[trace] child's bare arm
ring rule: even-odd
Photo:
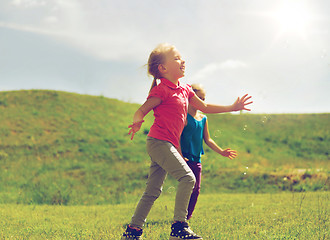
[[[224,106],[212,104],[209,104],[203,101],[197,96],[196,95],[190,99],[190,104],[191,104],[196,108],[201,111],[205,113],[220,113],[236,111],[245,110],[250,111],[250,109],[246,108],[246,106],[254,102],[250,101],[250,102],[247,101],[251,99],[251,96],[248,96],[248,93],[241,98],[238,97],[235,102],[231,105]]]
[[[144,121],[143,119],[145,115],[147,115],[151,109],[155,108],[157,106],[161,103],[161,99],[156,97],[152,97],[148,99],[147,99],[143,105],[136,111],[133,118],[133,123],[127,127],[130,128],[129,133],[129,135],[132,134],[131,139],[132,140],[133,139],[136,132],[140,130],[141,126]]]
[[[227,157],[231,159],[235,158],[237,156],[237,152],[234,150],[230,150],[232,149],[228,148],[224,150],[215,143],[215,142],[210,136],[208,128],[208,121],[206,120],[204,128],[203,137],[205,142],[211,149],[219,154],[220,154],[225,157]]]

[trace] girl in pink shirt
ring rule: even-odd
[[[185,72],[185,62],[178,51],[174,46],[167,44],[160,44],[151,52],[148,62],[148,71],[154,78],[149,94],[145,103],[134,113],[133,122],[129,127],[132,140],[136,132],[140,130],[144,117],[150,110],[154,111],[155,119],[147,138],[147,150],[151,160],[150,169],[146,189],[141,198],[137,206],[131,221],[123,235],[121,240],[131,240],[142,239],[142,228],[154,202],[158,198],[161,193],[163,183],[168,173],[178,180],[178,184],[174,212],[174,222],[171,228],[170,240],[181,239],[203,239],[190,229],[186,221],[187,209],[191,193],[196,181],[195,176],[183,158],[180,150],[179,141],[185,122],[187,116],[188,104],[192,105],[197,109],[205,113],[219,113],[243,110],[251,111],[245,107],[253,102],[247,102],[251,97],[246,94],[242,98],[238,98],[231,106],[223,106],[206,103],[196,96],[190,85],[179,82],[179,79],[183,77]],[[157,79],[161,81],[157,85]]]

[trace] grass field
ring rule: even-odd
[[[134,210],[136,204],[145,186],[150,161],[145,148],[145,139],[153,120],[152,114],[147,115],[145,122],[133,142],[129,139],[127,128],[138,105],[98,96],[92,96],[54,91],[29,90],[25,91],[0,92],[0,239],[119,239]],[[217,239],[329,239],[329,172],[330,166],[329,148],[330,144],[329,131],[330,113],[318,114],[224,114],[208,115],[211,137],[223,148],[229,147],[238,151],[239,156],[233,161],[219,156],[206,147],[202,160],[203,164],[202,193],[194,216],[190,223],[195,232],[210,240]],[[147,220],[144,236],[146,240],[168,239],[173,212],[173,203],[176,181],[169,176],[165,182],[162,196],[158,199]]]
[[[287,193],[268,194],[209,194],[201,195],[194,215],[190,222],[192,229],[206,240],[225,239],[329,239],[329,202],[330,194],[327,192]],[[0,239],[108,239],[115,240],[119,239],[134,210],[136,202],[127,204],[92,206],[63,206],[0,204]],[[168,239],[172,220],[174,191],[172,195],[162,196],[157,200],[149,215],[144,231],[144,240],[157,240]]]

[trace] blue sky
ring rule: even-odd
[[[206,88],[206,98],[208,102],[225,105],[230,104],[239,96],[248,93],[253,96],[254,103],[251,107],[254,113],[309,113],[330,112],[330,0],[199,0],[169,0],[165,1],[151,0],[139,1],[131,0],[0,0],[0,91],[28,89],[50,89],[116,98],[128,102],[141,103],[145,100],[152,80],[147,76],[145,64],[152,49],[161,42],[167,42],[175,45],[186,61],[186,76],[181,80],[188,83],[200,83]]]

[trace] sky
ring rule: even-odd
[[[254,102],[251,106],[251,113],[267,114],[276,113],[330,113],[330,0],[152,0],[0,0],[0,91],[31,89],[48,89],[115,98],[126,102],[142,104],[146,99],[152,80],[147,74],[146,64],[150,53],[159,43],[166,42],[175,45],[186,62],[186,76],[180,80],[188,84],[201,83],[206,91],[206,101],[213,104],[228,105],[233,103],[236,98],[247,93],[252,96]]]

